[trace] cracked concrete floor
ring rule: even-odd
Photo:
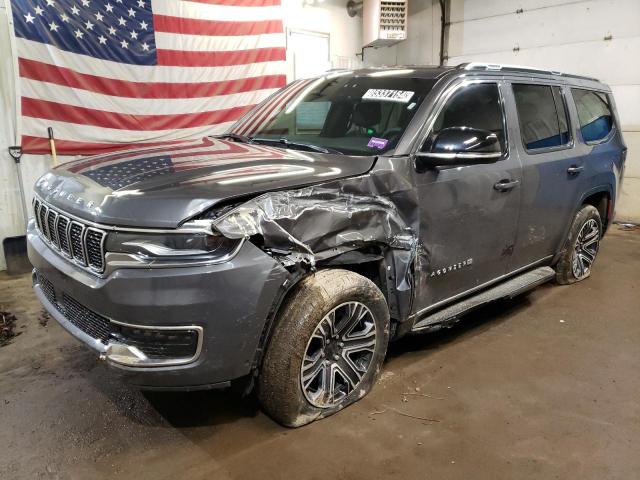
[[[118,478],[155,479],[335,478],[342,479],[412,478],[481,479],[631,479],[640,476],[640,263],[640,232],[622,232],[615,225],[606,237],[592,277],[576,286],[562,287],[549,284],[518,300],[481,309],[450,331],[407,339],[393,344],[381,379],[370,396],[335,416],[295,431],[281,428],[260,412],[254,401],[229,392],[143,393],[124,385],[52,320],[47,322],[30,288],[30,276],[10,277],[0,273],[0,309],[16,314],[18,336],[0,351],[0,479],[45,478],[76,479]]]

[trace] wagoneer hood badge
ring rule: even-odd
[[[44,175],[36,184],[36,192],[42,199],[61,210],[93,222],[124,226],[174,228],[187,218],[195,215],[222,201],[254,195],[267,191],[305,186],[366,173],[374,164],[374,157],[353,157],[344,155],[307,152],[208,138],[169,146],[112,153],[69,162]]]

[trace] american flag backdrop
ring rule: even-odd
[[[59,154],[86,154],[106,152],[125,147],[158,145],[218,133],[225,130],[252,107],[285,84],[285,41],[280,0],[11,0],[19,63],[22,146],[26,153],[48,153],[47,128],[53,127],[57,150]]]

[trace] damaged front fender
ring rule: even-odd
[[[320,264],[336,264],[337,257],[343,265],[349,263],[351,257],[355,263],[382,259],[385,267],[384,281],[392,317],[402,321],[409,316],[413,289],[413,265],[418,245],[415,215],[417,203],[411,179],[399,174],[398,170],[403,164],[393,165],[394,159],[386,159],[380,162],[383,166],[367,175],[294,190],[269,192],[254,198],[214,219],[213,228],[228,238],[258,237],[264,250],[281,259],[285,265],[305,263],[313,268]],[[374,255],[354,257],[350,252],[372,246],[381,253],[378,257]]]

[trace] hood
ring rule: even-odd
[[[199,141],[165,147],[113,153],[70,162],[56,168],[39,179],[35,186],[37,194],[54,207],[87,220],[110,225],[153,228],[175,228],[184,221],[225,200],[263,193],[270,190],[288,189],[366,173],[374,165],[375,157],[357,157],[344,155],[315,153],[239,143],[217,139],[205,138]]]

